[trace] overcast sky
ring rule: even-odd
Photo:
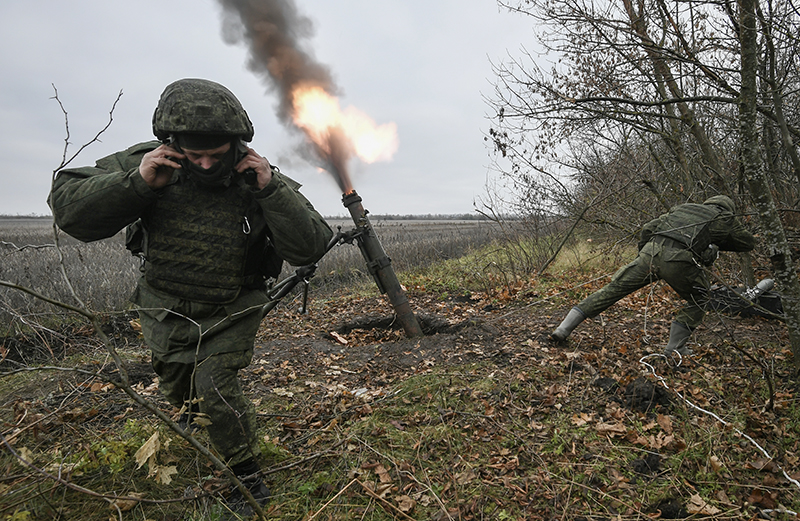
[[[151,116],[164,86],[181,77],[200,77],[223,83],[239,97],[256,128],[252,147],[302,184],[302,191],[323,215],[343,215],[340,192],[332,178],[303,161],[294,151],[303,137],[286,129],[275,117],[276,96],[246,67],[247,49],[225,43],[221,37],[220,8],[216,0],[140,0],[123,2],[104,0],[39,0],[28,2],[0,2],[0,133],[0,214],[50,214],[46,202],[52,171],[60,164],[65,140],[65,118],[53,96],[53,84],[68,114],[72,154],[107,123],[112,104],[122,90],[111,127],[73,162],[74,166],[92,165],[96,159],[152,138]],[[473,200],[483,193],[491,161],[483,138],[489,126],[484,96],[492,95],[492,64],[532,44],[531,20],[500,10],[493,0],[296,0],[298,10],[313,22],[314,35],[304,43],[319,62],[328,66],[341,90],[341,105],[359,108],[379,124],[396,123],[400,146],[392,161],[372,164],[353,163],[353,184],[373,214],[445,214],[473,212]]]

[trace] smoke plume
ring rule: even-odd
[[[314,146],[316,153],[336,179],[343,193],[352,188],[347,169],[347,161],[353,154],[352,143],[342,135],[344,131],[336,127],[326,126],[320,135],[312,136],[308,128],[299,125],[295,120],[298,89],[320,89],[334,98],[338,90],[327,67],[319,63],[307,52],[301,48],[301,42],[314,34],[311,20],[299,13],[293,0],[218,0],[223,9],[223,39],[229,44],[244,43],[249,49],[248,68],[263,79],[266,86],[277,93],[279,99],[278,116],[286,124],[296,126],[305,132]]]

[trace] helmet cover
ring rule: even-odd
[[[715,205],[725,209],[735,214],[735,205],[732,199],[725,195],[717,195],[709,198],[702,204],[707,205]]]
[[[253,125],[241,104],[234,94],[221,84],[203,79],[188,78],[175,81],[166,87],[161,96],[152,121],[153,133],[160,141],[166,141],[173,134],[196,134],[230,136],[236,136],[247,142],[251,141],[254,133]]]

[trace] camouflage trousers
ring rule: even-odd
[[[258,456],[260,452],[256,431],[256,417],[254,405],[243,393],[238,376],[238,371],[248,366],[254,352],[250,350],[215,354],[204,359],[196,364],[173,362],[166,362],[153,353],[152,364],[155,371],[159,376],[159,388],[170,403],[179,408],[191,401],[196,401],[200,411],[211,423],[206,428],[212,445],[226,463],[230,466]]]
[[[593,318],[621,299],[637,290],[658,280],[664,280],[687,302],[676,315],[674,320],[693,330],[701,323],[705,313],[709,285],[704,270],[696,264],[690,252],[682,248],[671,245],[672,241],[668,240],[663,244],[657,241],[651,241],[644,246],[635,260],[619,269],[613,276],[610,283],[586,298],[577,305],[587,318]]]

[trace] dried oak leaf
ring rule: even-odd
[[[694,494],[690,499],[686,506],[687,510],[690,514],[711,515],[715,515],[721,512],[721,510],[709,504],[701,498],[699,494]]]
[[[117,499],[109,504],[109,508],[113,510],[118,509],[123,512],[131,510],[139,503],[138,499]],[[143,493],[132,492],[126,496],[132,498],[140,498],[145,497]]]
[[[410,497],[406,495],[396,496],[395,499],[399,510],[405,513],[410,513],[416,507],[416,502]]]

